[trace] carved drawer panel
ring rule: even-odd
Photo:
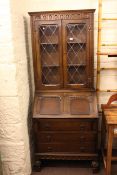
[[[88,132],[90,133],[78,132],[39,132],[37,135],[37,140],[41,143],[45,143],[49,142],[47,143],[62,142],[62,143],[65,142],[63,143],[68,142],[66,143],[72,142],[76,142],[84,145],[85,142],[95,142],[97,137],[97,136],[96,132],[95,134]]]
[[[60,119],[56,118],[58,119],[35,119],[35,123],[34,126],[36,130],[36,132],[41,131],[84,131],[82,132],[87,131],[93,131],[97,130],[97,120],[93,119]]]
[[[69,145],[68,143],[41,143],[43,144],[38,143],[37,148],[37,152],[41,152],[39,153],[45,152],[43,153],[48,152],[69,152],[74,153],[72,152],[79,153],[91,153],[95,152],[95,144],[94,142],[90,142],[89,144],[89,142],[84,144],[84,146],[82,143],[82,145],[78,143],[74,143],[73,145],[70,141]]]

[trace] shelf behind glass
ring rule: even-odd
[[[44,42],[39,44],[43,45],[58,45],[60,43],[52,43],[51,43]]]
[[[67,41],[67,44],[77,44],[82,45],[86,45],[86,42],[73,41]]]
[[[85,67],[87,65],[85,64],[68,64],[68,67]]]
[[[47,68],[47,67],[51,68],[60,67],[60,65],[42,65],[43,68]]]

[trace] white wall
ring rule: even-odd
[[[27,61],[26,43],[25,38],[24,20],[23,18],[24,10],[22,7],[26,8],[21,4],[25,2],[19,3],[19,1],[9,0],[4,1],[0,1],[0,21],[1,19],[0,26],[0,63],[0,150],[3,168],[3,175],[28,175],[31,173],[30,158],[29,141],[27,125],[28,116],[29,98],[29,84],[28,80]]]
[[[35,2],[32,0],[30,0],[28,3],[28,10],[33,11],[42,11],[51,10],[49,11],[54,10],[65,10],[80,9],[94,8],[95,4],[95,1],[89,0],[85,0],[85,3],[81,3],[81,1],[79,0],[63,0],[65,1],[59,0],[50,0],[52,1],[46,0],[35,0]]]
[[[117,25],[117,21],[103,21],[102,26],[102,43],[104,43],[108,44],[115,43],[117,44],[117,29],[116,31]],[[115,70],[104,70],[106,71],[101,71],[100,77],[101,77],[100,85],[100,89],[117,89],[117,71]],[[102,16],[106,18],[107,17],[113,18],[113,17],[117,18],[117,2],[116,0],[110,1],[112,0],[103,0],[103,4],[102,9],[103,11]],[[117,68],[117,58],[115,57],[109,58],[106,56],[101,56],[101,67],[112,67]],[[102,103],[106,103],[108,99],[113,93],[112,93],[106,92],[108,93],[100,93],[100,104]],[[117,50],[117,46],[104,46],[101,48],[102,52],[116,52]],[[97,37],[95,37],[95,54],[97,50]],[[97,25],[95,25],[95,32],[97,29]],[[95,56],[95,63],[97,62],[96,59],[96,53]],[[95,23],[96,24],[97,22],[97,17]],[[97,35],[98,34],[94,35],[97,36]],[[95,67],[96,69],[96,66]]]

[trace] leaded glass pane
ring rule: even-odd
[[[86,38],[86,24],[84,23],[79,23],[75,24],[69,24],[66,26],[67,30],[67,65],[68,79],[68,83],[71,84],[86,84]]]
[[[42,83],[45,84],[50,85],[59,84],[60,82],[60,71],[59,54],[59,37],[58,39],[59,33],[59,29],[57,24],[50,24],[46,25],[41,25],[39,29],[40,37],[40,53],[42,69]]]

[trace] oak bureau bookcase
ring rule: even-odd
[[[35,160],[40,161],[44,159],[73,160],[89,160],[93,161],[94,168],[97,168],[95,163],[98,158],[98,150],[97,146],[98,134],[98,119],[96,95],[94,87],[94,58],[93,33],[94,9],[87,10],[54,11],[42,12],[29,12],[31,20],[32,42],[35,88],[35,95],[33,111],[33,126],[35,150]]]

